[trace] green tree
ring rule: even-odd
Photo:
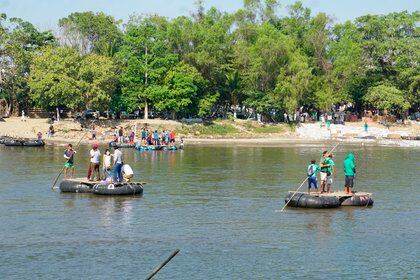
[[[178,62],[178,56],[169,51],[169,44],[166,39],[167,23],[167,19],[157,16],[145,17],[147,18],[135,17],[131,18],[127,25],[125,34],[123,38],[123,44],[118,53],[118,57],[122,61],[124,68],[121,75],[122,91],[122,99],[128,109],[132,110],[139,107],[139,101],[142,101],[144,105],[144,118],[147,119],[148,115],[149,101],[158,100],[161,94],[165,76],[169,69]]]
[[[410,103],[406,101],[403,95],[402,91],[391,85],[384,84],[380,84],[369,88],[367,93],[363,98],[366,104],[372,106],[377,109],[381,110],[385,113],[394,113],[402,115],[406,111],[410,108]]]
[[[65,107],[71,109],[76,109],[83,101],[83,97],[80,88],[79,71],[81,58],[79,54],[75,49],[67,47],[44,47],[39,54],[34,57],[29,78],[30,96],[31,100],[39,107],[48,110],[58,107]]]
[[[78,76],[79,76],[82,94],[82,98],[83,106],[87,109],[105,110],[109,109],[112,95],[114,92],[118,78],[115,64],[112,58],[95,54],[90,54],[82,58],[80,65]]]
[[[101,12],[94,14],[96,13],[90,12],[75,12],[66,17],[59,20],[59,25],[61,32],[61,39],[64,44],[69,45],[78,49],[82,55],[92,52],[107,56],[113,56],[121,42],[121,38],[122,34],[119,28],[121,21],[116,20],[112,17]]]

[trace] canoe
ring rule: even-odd
[[[420,136],[416,136],[410,135],[412,136],[402,136],[400,137],[404,140],[420,140]]]
[[[285,201],[289,207],[310,208],[336,208],[340,206],[340,201],[337,197],[333,196],[323,196],[311,195],[304,193],[296,193],[293,197],[293,192],[289,192],[286,196]]]
[[[342,206],[372,206],[373,204],[373,199],[368,195],[354,195],[350,197],[344,197],[341,203]]]
[[[127,183],[99,183],[93,186],[92,191],[92,193],[102,195],[141,195],[143,192],[143,185],[140,183],[129,182]]]

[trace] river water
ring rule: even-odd
[[[333,187],[341,189],[344,180],[342,172],[343,159],[349,151],[355,152],[357,168],[356,189],[374,193],[375,205],[371,208],[342,208],[331,210],[307,210],[286,208],[284,213],[275,211],[282,208],[286,192],[297,188],[304,178],[306,167],[311,159],[319,160],[322,150],[333,147],[314,144],[276,147],[206,146],[187,146],[184,151],[162,152],[141,152],[124,149],[125,161],[134,167],[137,179],[148,182],[142,197],[103,197],[90,194],[63,194],[49,189],[63,162],[63,147],[27,148],[0,147],[0,279],[144,279],[146,275],[176,249],[181,252],[157,275],[157,279],[419,279],[420,226],[419,185],[420,158],[418,149],[379,147],[339,146],[336,150],[337,177]],[[88,147],[78,148],[76,173],[81,176],[86,174]]]

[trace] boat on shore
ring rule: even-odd
[[[143,194],[143,188],[144,182],[128,182],[122,183],[114,182],[116,183],[101,181],[90,181],[86,178],[70,178],[68,179],[64,179],[60,184],[59,188],[61,192],[66,193],[91,193],[101,195],[139,195]]]
[[[309,194],[305,192],[299,192],[289,191],[285,198],[285,202],[289,207],[306,208],[336,208],[342,206],[372,206],[373,204],[372,194],[364,192],[357,192],[350,194],[344,192],[320,193],[313,193]]]

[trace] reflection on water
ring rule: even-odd
[[[2,279],[126,279],[143,278],[174,249],[178,248],[182,251],[159,275],[159,279],[321,279],[326,277],[344,279],[377,279],[418,278],[419,225],[416,218],[420,214],[417,195],[419,156],[418,150],[374,147],[339,146],[335,151],[338,176],[332,188],[339,189],[343,188],[342,162],[349,151],[355,152],[358,171],[355,184],[357,189],[374,193],[375,205],[371,208],[344,207],[330,210],[288,209],[283,213],[275,212],[283,206],[286,192],[297,188],[305,175],[306,167],[311,159],[319,160],[321,151],[332,145],[290,145],[283,147],[267,147],[191,146],[182,151],[152,152],[123,151],[126,161],[132,165],[137,180],[147,182],[143,197],[111,197],[88,194],[64,194],[50,191],[52,181],[63,163],[63,147],[46,147],[42,149],[0,148],[0,220],[2,227],[0,234],[0,273]],[[78,148],[76,159],[76,176],[86,176],[89,147]],[[398,159],[398,173],[395,168],[395,159]]]

